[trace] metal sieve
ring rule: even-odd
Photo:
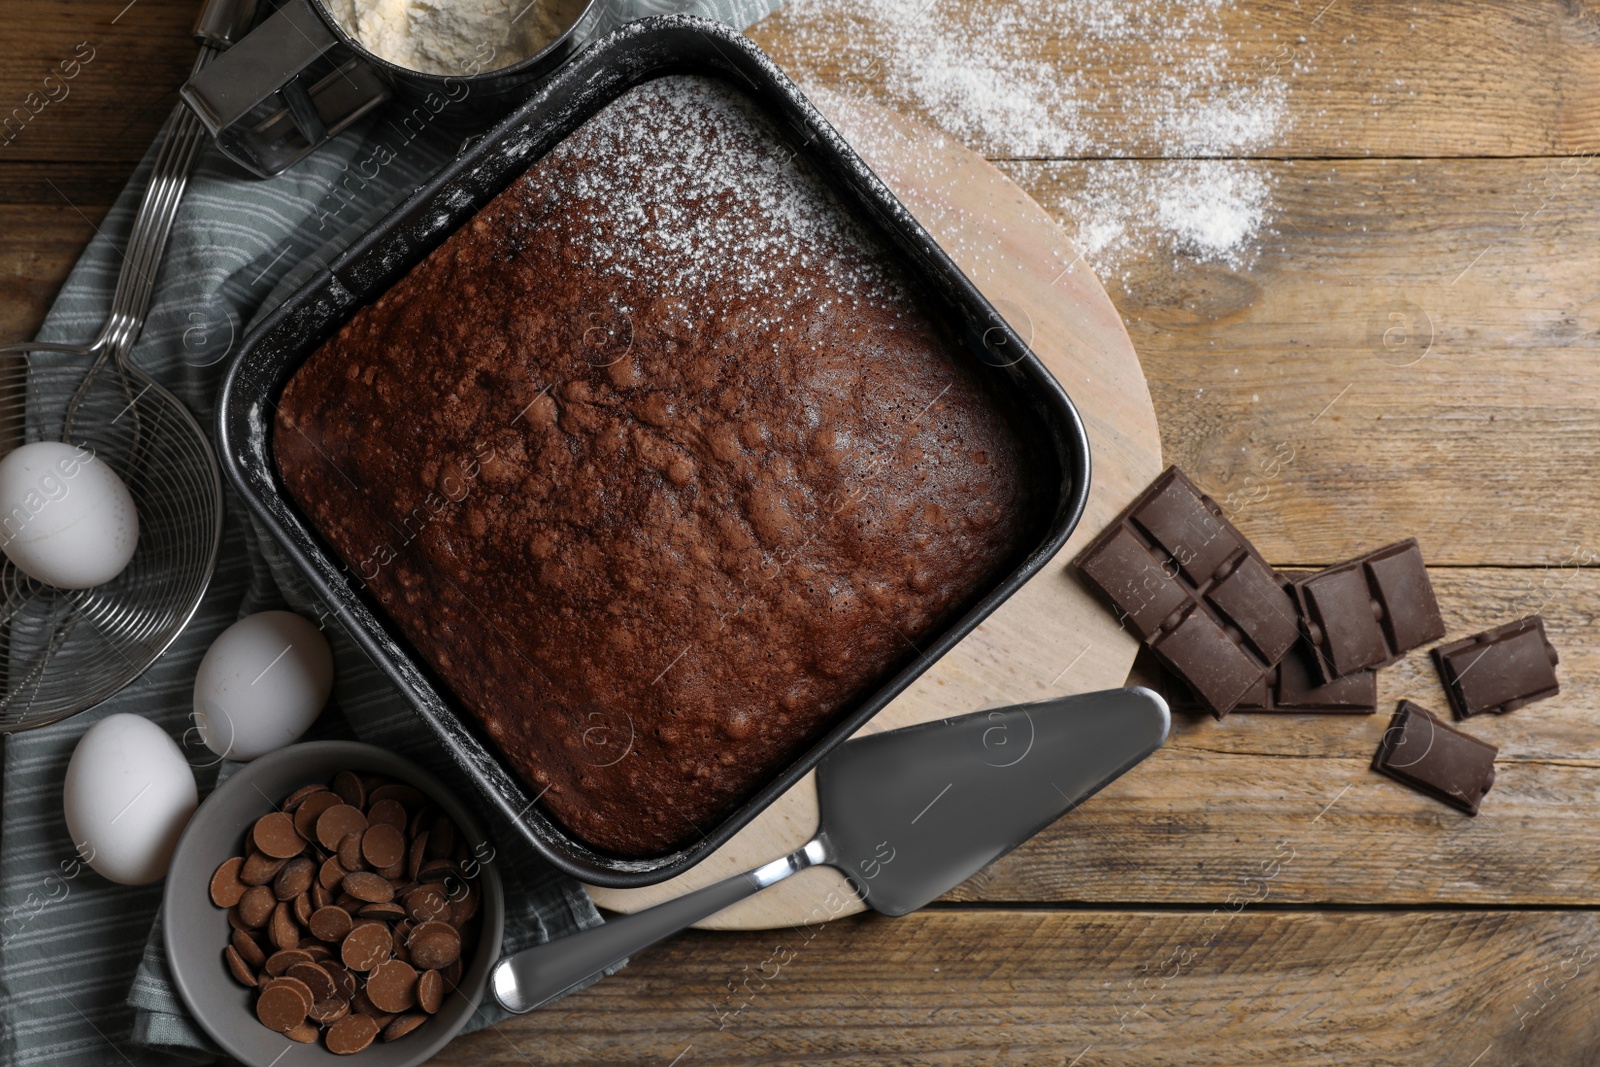
[[[0,346],[0,455],[28,442],[57,441],[80,446],[119,473],[135,501],[140,527],[138,547],[128,566],[113,581],[85,590],[60,590],[33,579],[5,559],[0,567],[0,735],[53,723],[94,706],[130,684],[171,645],[196,611],[212,574],[221,537],[223,503],[219,468],[205,432],[177,398],[126,359],[144,324],[160,260],[204,131],[196,118],[180,105],[168,123],[126,247],[109,317],[96,337],[85,345],[25,342]],[[210,0],[195,28],[203,46],[194,70],[202,70],[247,19],[248,1]],[[18,518],[0,514],[0,524]]]

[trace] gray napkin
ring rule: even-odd
[[[186,1014],[169,980],[157,920],[162,886],[114,886],[79,862],[65,825],[60,796],[66,765],[82,731],[109,714],[131,711],[156,721],[184,746],[205,796],[231,768],[198,743],[191,722],[193,677],[200,658],[216,635],[242,615],[286,605],[317,620],[324,611],[270,541],[249,526],[243,507],[230,495],[218,567],[200,609],[175,645],[130,688],[83,716],[6,739],[0,820],[0,1065],[212,1063],[218,1054]],[[432,128],[418,135],[394,126],[381,111],[274,180],[250,180],[208,146],[201,154],[164,260],[148,322],[131,358],[180,397],[209,430],[214,394],[229,353],[250,323],[453,155],[461,138]],[[324,628],[336,652],[335,698],[310,737],[353,736],[409,756],[444,778],[469,803],[474,790],[416,722],[405,701],[329,617]],[[129,227],[152,160],[148,155],[72,271],[38,338],[79,344],[97,332],[106,317]],[[580,885],[510,847],[501,853],[508,906],[504,951],[512,951],[594,925],[601,919]],[[685,9],[744,27],[779,6],[782,0],[614,0],[614,20]],[[468,1029],[490,1025],[504,1016],[493,1002],[480,1009]],[[479,805],[495,839],[514,843],[515,834]],[[382,144],[395,152],[386,166],[356,170]]]

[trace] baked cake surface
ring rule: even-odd
[[[917,653],[919,643],[1009,564],[1036,526],[1020,439],[879,248],[745,100],[719,81],[674,75],[632,89],[581,127],[316,351],[285,387],[273,447],[288,492],[557,820],[594,847],[627,856],[657,853],[689,843],[791,760],[834,717]]]

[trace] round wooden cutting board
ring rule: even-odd
[[[1087,425],[1092,451],[1091,492],[1085,513],[1072,538],[1053,561],[862,729],[861,735],[985,709],[1123,685],[1137,651],[1137,641],[1066,572],[1066,564],[1162,470],[1160,439],[1146,380],[1121,319],[1087,263],[1043,209],[983,158],[950,139],[872,103],[816,91],[811,98],[1002,313],[1069,393]],[[588,887],[599,907],[632,913],[784,855],[810,840],[819,822],[814,774],[803,779],[714,854],[676,879],[631,891]],[[715,929],[762,929],[797,925],[865,910],[843,876],[830,867],[808,869],[697,925]]]

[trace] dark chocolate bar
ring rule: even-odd
[[[1232,714],[1259,713],[1374,714],[1377,707],[1377,672],[1369,670],[1357,672],[1327,684],[1320,684],[1310,666],[1311,652],[1298,646],[1249,689],[1233,708]],[[1170,684],[1162,687],[1171,705],[1179,711],[1210,710],[1187,686],[1169,678]]]
[[[1293,588],[1299,602],[1318,675],[1325,683],[1360,670],[1388,666],[1412,648],[1444,636],[1444,626],[1416,540],[1409,539],[1294,581]]]
[[[1458,720],[1489,711],[1500,715],[1559,692],[1555,668],[1560,658],[1546,637],[1542,617],[1534,615],[1434,649],[1432,654],[1450,703]]]
[[[1074,562],[1079,573],[1176,675],[1183,679],[1218,717],[1225,715],[1299,639],[1299,611],[1288,580],[1273,570],[1211,500],[1174,466],[1157,478]]]
[[[1494,760],[1498,748],[1450,726],[1422,707],[1409,701],[1401,701],[1381,741],[1373,762],[1374,769],[1472,815],[1478,814],[1480,804],[1495,780]]]
[[[1311,651],[1302,647],[1294,650],[1264,676],[1260,683],[1237,704],[1234,712],[1265,712],[1355,714],[1374,714],[1377,708],[1377,675],[1375,670],[1361,670],[1324,684],[1314,676]]]

